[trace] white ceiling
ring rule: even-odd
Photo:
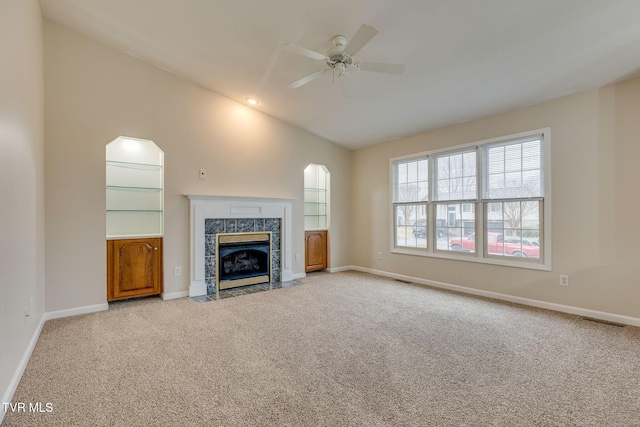
[[[623,0],[267,0],[39,0],[45,17],[242,103],[248,95],[259,98],[258,110],[346,147],[355,149],[602,86],[637,74],[640,69],[640,0]],[[404,75],[393,75],[353,70],[348,81],[351,97],[344,97],[340,84],[334,83],[329,73],[295,90],[286,85],[325,66],[317,61],[280,50],[280,45],[290,42],[325,54],[333,37],[339,34],[350,39],[363,23],[375,26],[380,32],[355,56],[358,61],[406,63]]]

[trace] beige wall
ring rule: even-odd
[[[633,80],[609,87],[434,131],[356,151],[353,156],[352,262],[355,266],[525,298],[640,318],[640,223],[635,216],[640,210],[640,199],[637,186],[640,181],[640,145],[637,140],[640,132],[640,80]],[[451,260],[395,254],[390,252],[389,208],[389,175],[380,170],[388,171],[390,158],[403,155],[518,133],[546,127],[551,127],[552,225],[552,272],[545,272]],[[569,288],[559,286],[559,274],[570,274]],[[383,251],[383,260],[374,262],[377,251]]]
[[[640,318],[640,222],[636,218],[640,208],[637,185],[640,180],[640,119],[640,79],[632,80],[590,92],[356,151],[350,152],[49,22],[45,22],[43,72],[43,25],[37,0],[4,0],[0,2],[0,55],[3,65],[0,80],[0,320],[0,397],[6,402],[16,384],[13,379],[45,312],[105,303],[105,145],[120,134],[153,140],[166,152],[165,292],[187,291],[188,275],[173,277],[173,266],[180,265],[188,272],[188,227],[186,193],[300,198],[294,205],[294,253],[303,253],[302,169],[309,163],[327,164],[332,176],[331,267],[352,265],[516,296]],[[549,126],[552,134],[553,272],[544,272],[390,253],[388,161],[392,157],[520,132]],[[560,272],[571,276],[571,286],[565,289],[557,284]],[[33,315],[25,320],[23,311],[34,298]],[[197,170],[206,167],[209,179],[199,180]],[[303,273],[303,264],[294,264],[294,273]],[[383,260],[374,262],[376,251],[383,251]]]
[[[350,209],[351,152],[325,140],[300,130],[87,38],[46,20],[44,29],[46,165],[46,274],[47,312],[104,303],[106,299],[105,198],[105,145],[120,135],[153,140],[165,152],[165,200],[164,283],[166,293],[186,291],[189,285],[188,234],[188,204],[184,194],[206,194],[298,198],[294,203],[294,253],[304,254],[303,215],[303,170],[310,163],[324,164],[330,169],[332,182],[331,267],[349,265],[350,246],[348,236]],[[304,266],[302,260],[293,266],[294,273],[304,273]],[[207,180],[199,179],[199,168],[207,168]],[[174,266],[182,266],[183,276],[174,277]]]
[[[43,94],[42,33],[42,20],[37,0],[1,0],[0,5],[0,103],[0,402],[7,402],[17,383],[11,379],[20,368],[20,362],[42,319],[44,306],[44,231]],[[23,310],[31,304],[34,298],[33,314],[25,320]],[[4,412],[0,407],[0,422]]]
[[[166,153],[165,292],[187,291],[188,275],[173,277],[173,266],[181,265],[188,272],[188,227],[186,193],[302,198],[302,171],[309,162],[327,164],[332,176],[331,267],[341,267],[349,264],[515,296],[638,317],[640,310],[633,302],[639,295],[636,243],[640,229],[633,217],[639,203],[632,196],[639,172],[633,160],[640,158],[636,141],[640,82],[636,80],[352,152],[292,127],[52,23],[45,22],[46,143],[46,246],[47,312],[103,303],[105,267],[104,226],[104,145],[119,135],[153,139]],[[553,272],[544,272],[390,253],[388,161],[391,157],[521,132],[550,126],[552,138]],[[294,208],[295,224],[294,253],[303,253],[302,202],[297,201]],[[557,284],[560,272],[571,276],[571,286],[565,289]],[[199,180],[197,170],[206,167],[209,179]],[[383,260],[372,262],[377,251],[383,251]],[[294,273],[303,273],[301,262],[294,266]]]

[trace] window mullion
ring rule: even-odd
[[[437,191],[436,192],[437,180],[437,174],[435,158],[432,156],[428,156],[428,175],[429,179],[428,192],[427,217],[427,228],[428,232],[427,241],[427,251],[431,253],[435,252],[437,243],[437,239],[435,236],[436,225],[435,227],[435,203]]]
[[[419,205],[423,205],[429,203],[426,201],[416,201],[414,202],[394,202],[393,205],[396,206],[406,206]]]
[[[485,232],[486,226],[484,220],[485,217],[484,212],[485,208],[483,203],[480,203],[484,196],[484,178],[486,173],[484,167],[484,157],[482,148],[476,146],[476,186],[475,221],[476,252],[476,256],[480,258],[484,258],[486,253],[485,240]]]
[[[485,216],[484,211],[485,211],[485,207],[483,203],[478,202],[476,203],[475,226],[476,248],[476,255],[480,258],[484,258],[486,253],[485,238],[485,234],[486,226],[484,220]]]
[[[522,201],[543,201],[545,197],[519,197],[515,198],[499,198],[491,199],[493,198],[479,199],[483,202],[490,203],[488,202],[493,202],[497,203],[501,202]]]

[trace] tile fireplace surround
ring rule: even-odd
[[[207,286],[205,274],[206,264],[205,259],[206,255],[205,240],[206,229],[204,220],[211,219],[280,219],[280,274],[280,281],[286,282],[294,279],[292,267],[292,203],[294,199],[219,196],[213,195],[185,195],[189,199],[190,237],[190,280],[189,297],[207,295]]]

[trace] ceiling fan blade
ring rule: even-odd
[[[356,66],[359,70],[393,74],[403,74],[405,67],[403,64],[376,63],[370,62],[363,62],[361,63],[357,63]]]
[[[319,60],[325,60],[326,56],[312,50],[302,47],[296,45],[291,43],[287,43],[282,45],[281,44],[281,49],[296,54],[308,57],[312,59]]]
[[[303,77],[297,81],[293,82],[288,85],[289,88],[294,89],[299,87],[315,79],[320,76],[325,74],[328,70],[329,69],[323,69],[325,70],[320,70]]]
[[[373,38],[378,32],[378,31],[375,27],[363,24],[360,28],[352,38],[344,49],[344,53],[353,56]]]

